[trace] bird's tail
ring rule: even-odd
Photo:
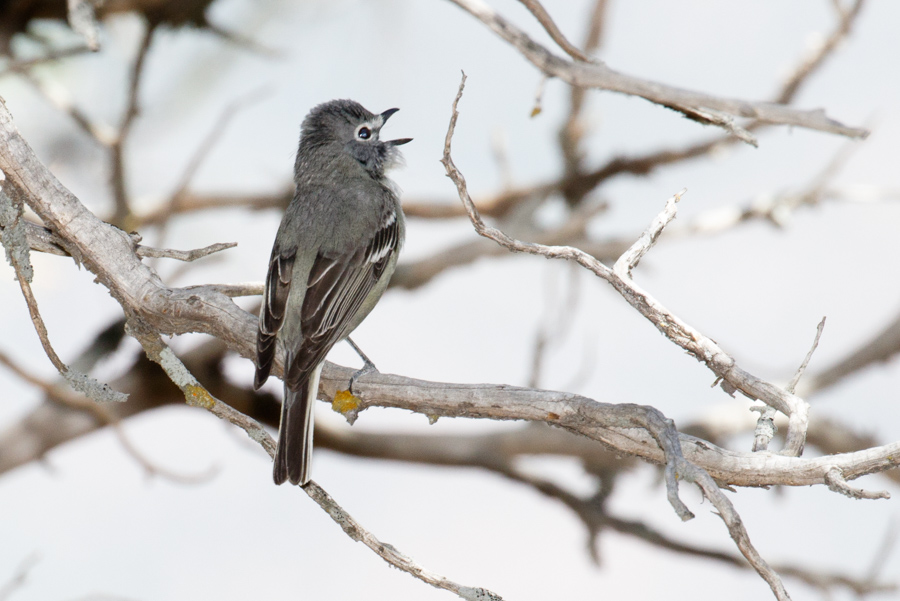
[[[313,412],[318,390],[319,381],[322,365],[320,364],[307,379],[301,380],[296,390],[290,390],[286,384],[282,408],[278,439],[274,462],[273,477],[276,484],[281,484],[288,480],[293,484],[305,485],[309,480],[310,464],[313,444]]]

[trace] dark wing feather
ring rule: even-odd
[[[284,320],[286,307],[291,285],[293,267],[296,256],[296,248],[288,249],[280,249],[276,246],[273,251],[270,261],[263,298],[263,305],[260,312],[258,336],[257,341],[257,366],[254,383],[255,388],[259,388],[269,376],[275,356],[276,344],[276,336]]]
[[[321,253],[317,255],[310,271],[300,317],[303,338],[298,348],[294,350],[294,361],[286,368],[285,381],[290,388],[300,384],[325,357],[333,345],[347,335],[355,317],[370,293],[382,276],[399,243],[399,224],[395,218],[389,218],[366,246],[349,253]]]

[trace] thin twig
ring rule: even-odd
[[[826,320],[824,316],[817,326],[816,335],[813,343],[806,356],[793,377],[786,387],[787,392],[793,393],[799,381],[806,369],[811,359],[813,354],[817,348],[823,331]]]
[[[678,109],[716,111],[736,117],[743,117],[770,123],[802,127],[857,138],[866,137],[869,132],[861,128],[850,127],[827,117],[823,110],[799,110],[777,103],[749,101],[712,95],[666,85],[617,72],[601,63],[574,62],[556,56],[502,16],[498,14],[482,0],[449,0],[478,19],[517,50],[530,62],[548,76],[558,78],[572,85],[603,89],[641,97],[660,105]]]
[[[450,155],[451,141],[459,114],[457,108],[463,93],[466,77],[464,73],[453,106],[447,133],[442,161],[450,178],[456,185],[461,200],[465,205],[477,232],[510,249],[546,256],[573,259],[608,281],[671,339],[712,367],[718,364],[709,356],[698,354],[699,349],[692,350],[692,343],[700,342],[701,335],[666,311],[641,290],[640,297],[635,296],[636,289],[631,285],[630,272],[650,247],[668,222],[674,217],[677,195],[669,200],[665,211],[660,214],[644,235],[618,260],[614,271],[578,250],[570,247],[553,248],[512,239],[500,231],[484,224],[468,194],[464,177],[455,166]],[[739,550],[769,586],[779,601],[790,599],[779,577],[759,554],[751,542],[740,517],[730,502],[707,472],[684,459],[679,441],[670,420],[655,415],[653,419],[662,419],[666,427],[651,428],[650,433],[664,450],[670,445],[671,453],[666,450],[666,478],[669,501],[683,520],[693,516],[677,496],[677,480],[682,479],[696,484],[715,507]],[[730,368],[719,377],[726,377],[735,369],[734,362],[729,356]],[[676,333],[668,329],[677,322],[678,326]],[[705,353],[711,350],[709,345],[703,345]],[[805,426],[801,435],[805,438]]]
[[[594,53],[597,49],[601,47],[603,41],[604,27],[606,22],[607,0],[594,0],[594,4],[589,19],[589,26],[583,46],[585,54],[589,54]]]
[[[744,142],[754,147],[758,147],[758,140],[748,129],[739,125],[735,122],[734,118],[729,115],[713,109],[688,108],[673,106],[666,106],[681,113],[690,119],[699,123],[713,125],[717,126],[725,130],[735,138]]]
[[[69,389],[48,381],[26,370],[5,353],[0,350],[0,363],[22,380],[42,391],[46,399],[79,412],[88,414],[103,426],[111,428],[115,433],[122,447],[149,476],[159,476],[177,483],[188,484],[195,484],[207,481],[213,477],[217,471],[214,467],[201,474],[192,475],[180,474],[156,464],[146,457],[128,437],[116,415],[106,407],[83,396],[74,393]]]
[[[582,144],[586,128],[583,122],[582,113],[587,93],[585,88],[577,86],[570,86],[569,114],[558,134],[559,142],[564,161],[564,178],[568,180],[581,175],[583,171],[582,163],[584,159],[584,152]],[[596,51],[601,42],[606,13],[607,0],[595,0],[589,20],[589,26],[584,45],[585,52],[590,54]],[[585,194],[576,195],[567,194],[566,199],[570,205],[578,205]]]
[[[641,234],[630,248],[621,255],[614,265],[613,271],[623,277],[630,279],[632,270],[637,267],[640,261],[656,242],[667,225],[675,218],[677,211],[677,204],[688,190],[684,188],[667,200],[664,210],[655,217],[647,229]]]
[[[52,347],[46,327],[39,311],[38,306],[30,285],[32,275],[30,263],[28,259],[28,248],[23,240],[10,237],[9,233],[22,228],[22,204],[14,198],[15,193],[3,186],[0,189],[0,218],[0,233],[3,233],[3,244],[7,253],[7,257],[13,268],[21,290],[26,302],[31,320],[45,353],[52,363],[61,374],[65,374],[69,370]],[[0,171],[0,186],[6,182],[5,174]]]
[[[86,46],[77,46],[74,47],[51,51],[48,54],[33,58],[27,59],[15,60],[8,62],[0,72],[0,77],[27,72],[36,66],[66,58],[82,55],[92,51]]]
[[[750,409],[761,412],[758,420],[752,448],[753,452],[757,452],[766,451],[770,442],[775,435],[776,429],[774,422],[775,416],[775,410],[771,407],[768,406],[764,407],[753,407]],[[818,346],[820,338],[824,328],[826,319],[824,316],[817,327],[817,332],[813,344],[792,379],[785,388],[787,392],[793,394],[798,383],[806,369],[813,354]]]
[[[237,242],[230,242],[228,243],[216,243],[202,248],[185,251],[170,249],[163,249],[139,245],[135,246],[135,251],[138,256],[146,258],[168,258],[186,262],[191,262],[196,260],[227,249],[233,248],[237,246]]]
[[[127,177],[125,161],[125,146],[135,120],[139,112],[139,91],[145,63],[157,25],[156,22],[147,22],[141,37],[130,73],[126,105],[120,123],[115,141],[110,145],[111,167],[111,183],[115,207],[110,222],[126,230],[130,230],[128,222],[131,218],[130,198],[127,188]]]
[[[180,205],[192,180],[203,163],[227,129],[228,125],[241,111],[264,98],[269,92],[269,86],[259,88],[231,101],[222,111],[189,160],[174,190],[170,195],[168,202],[164,203],[161,210],[163,217],[159,222],[159,229],[157,235],[157,244],[162,244],[166,236],[167,227],[170,217],[178,213]]]
[[[189,160],[174,191],[171,195],[169,203],[171,207],[175,207],[181,199],[199,169],[235,117],[243,110],[264,99],[271,93],[271,86],[262,86],[234,99],[225,106]]]
[[[875,335],[861,343],[859,347],[820,371],[809,376],[798,386],[804,395],[809,395],[834,385],[849,376],[871,365],[884,362],[900,352],[900,313],[891,322]]]
[[[496,164],[498,170],[498,174],[501,180],[503,189],[510,189],[513,185],[513,176],[509,158],[509,152],[507,140],[504,131],[499,128],[494,128],[491,133],[491,142],[490,146],[493,158]],[[404,202],[404,213],[406,210],[406,205]]]
[[[709,367],[728,394],[739,390],[750,399],[759,399],[789,416],[789,428],[783,453],[796,456],[802,453],[808,424],[808,404],[802,399],[758,378],[738,367],[734,359],[726,353],[711,339],[703,335],[670,312],[631,279],[630,270],[649,249],[667,223],[674,217],[679,194],[669,199],[663,212],[659,214],[645,233],[616,263],[615,269],[611,269],[592,256],[577,248],[569,246],[553,246],[520,241],[495,228],[485,224],[468,193],[465,178],[453,162],[450,154],[451,142],[458,116],[455,103],[446,137],[442,161],[448,176],[454,183],[477,233],[514,252],[524,252],[541,256],[575,261],[612,285],[628,302],[672,341]],[[456,101],[460,99],[465,80],[464,75]]]
[[[213,284],[198,286],[188,286],[183,289],[187,291],[195,290],[210,290],[232,298],[252,296],[259,296],[263,294],[265,286],[263,282],[248,282],[250,283],[228,284]]]
[[[71,29],[81,35],[85,40],[87,47],[92,51],[100,50],[99,29],[94,9],[94,3],[90,0],[68,0],[68,19]]]
[[[581,159],[577,141],[583,136],[583,127],[576,117],[582,109],[586,88],[573,85],[571,90],[570,117],[560,133],[561,144],[565,161],[565,169],[562,177],[555,180],[507,190],[493,197],[479,200],[477,207],[483,216],[501,217],[519,204],[535,197],[545,198],[553,194],[562,193],[571,204],[575,205],[592,190],[609,179],[622,175],[647,175],[658,168],[705,156],[713,150],[738,142],[738,138],[728,135],[690,144],[684,147],[660,150],[636,156],[616,156],[600,167],[585,172],[580,166]],[[829,42],[822,46],[816,60],[803,59],[800,64],[807,64],[808,68],[796,67],[795,76],[786,81],[774,96],[772,103],[789,104],[804,84],[816,73],[839,46],[837,42],[846,35],[859,16],[862,0],[857,0],[848,15],[849,21],[840,21],[828,37]],[[465,210],[460,204],[441,201],[416,202],[408,200],[404,202],[404,210],[409,215],[424,218],[451,218],[465,215]],[[594,25],[585,44],[586,51],[591,51],[591,43],[600,36],[600,25]],[[597,0],[592,18],[592,24],[602,17],[606,0]],[[747,132],[757,132],[772,125],[761,121],[756,121],[746,126]]]
[[[201,407],[241,428],[268,453],[270,457],[274,457],[275,441],[259,423],[234,409],[214,397],[200,384],[156,333],[142,324],[133,321],[128,324],[129,332],[141,343],[148,357],[162,367],[172,382],[182,390],[188,405]],[[353,540],[362,542],[386,562],[433,586],[453,592],[467,601],[502,601],[501,597],[485,589],[460,585],[425,569],[390,545],[379,540],[347,513],[327,492],[311,480],[303,489]]]
[[[84,397],[73,393],[72,391],[54,383],[49,382],[24,368],[4,352],[0,350],[0,363],[23,381],[41,390],[48,399],[66,406],[88,414],[104,425],[110,425],[116,422],[107,408]]]
[[[538,0],[519,0],[532,14],[559,47],[575,60],[586,62],[591,62],[591,59],[575,46],[570,43]]]
[[[607,512],[604,503],[606,493],[602,490],[590,498],[582,498],[549,481],[526,474],[505,463],[488,462],[483,467],[513,480],[531,487],[548,497],[559,501],[573,511],[587,529],[589,537],[589,551],[593,559],[598,563],[596,539],[603,530],[608,529],[643,541],[652,546],[688,556],[714,560],[742,569],[752,568],[741,556],[679,542],[643,522],[619,518]],[[894,592],[897,588],[896,584],[877,581],[877,573],[871,573],[862,578],[857,578],[843,574],[815,571],[807,568],[786,564],[774,566],[778,573],[795,578],[824,592],[829,592],[838,587],[843,587],[859,595]]]
[[[544,287],[547,292],[546,306],[544,310],[544,317],[535,336],[528,386],[537,388],[540,384],[545,356],[551,344],[561,342],[570,330],[575,322],[580,288],[580,274],[575,270],[576,266],[572,265],[573,269],[567,272],[571,274],[568,282],[566,298],[561,300],[556,297],[560,287],[554,283]],[[551,271],[550,275],[555,275],[556,271]]]
[[[121,446],[138,464],[144,471],[147,477],[159,477],[175,483],[187,485],[196,485],[210,482],[220,471],[218,466],[212,465],[202,473],[192,474],[182,474],[161,466],[150,460],[133,442],[127,435],[120,422],[116,422],[112,427]]]
[[[25,558],[20,564],[8,582],[3,585],[0,589],[0,601],[6,601],[12,597],[14,592],[25,584],[29,572],[32,570],[39,560],[37,553],[33,553]]]
[[[890,492],[884,491],[867,491],[861,488],[854,487],[849,484],[845,478],[841,469],[835,466],[828,470],[825,476],[825,481],[829,489],[833,491],[855,499],[887,499],[891,498]]]
[[[136,244],[142,240],[140,234],[132,233],[130,237],[134,243],[134,251],[137,256],[144,258],[169,258],[185,262],[191,262],[196,260],[221,251],[236,247],[237,242],[221,243],[216,243],[202,248],[185,251],[180,250],[159,248]],[[26,221],[22,220],[30,249],[60,256],[68,256],[67,252],[60,244],[60,239],[48,228]]]
[[[898,530],[896,516],[889,521],[887,528],[884,528],[884,536],[880,544],[873,557],[872,562],[866,574],[867,581],[874,582],[882,571],[889,557],[896,546],[898,539]]]
[[[96,122],[85,112],[75,105],[69,93],[62,88],[62,84],[55,80],[49,85],[40,79],[37,75],[26,70],[21,73],[22,79],[30,84],[60,112],[69,116],[76,125],[94,142],[104,148],[108,148],[115,142],[116,134],[107,124]]]
[[[391,565],[437,588],[447,590],[468,601],[503,601],[500,596],[484,588],[476,588],[460,585],[424,568],[389,544],[382,542],[364,528],[354,519],[323,489],[313,480],[303,487],[304,492],[325,510],[350,538],[364,544]]]
[[[268,194],[235,195],[213,194],[202,194],[185,191],[173,207],[168,203],[164,203],[159,207],[143,215],[134,217],[137,226],[156,225],[163,223],[174,215],[201,211],[234,208],[244,208],[252,210],[263,210],[286,207],[293,195],[295,186],[291,185],[280,192]]]
[[[800,62],[793,70],[790,76],[785,80],[780,93],[776,98],[776,102],[786,104],[792,101],[803,82],[807,80],[809,76],[821,66],[828,57],[848,35],[862,8],[865,0],[855,0],[848,10],[837,10],[839,20],[836,28],[829,36]]]

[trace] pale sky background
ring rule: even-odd
[[[300,120],[314,104],[337,97],[355,98],[372,111],[401,107],[386,129],[390,137],[414,137],[404,151],[408,166],[393,175],[408,199],[457,197],[438,160],[461,70],[469,75],[453,155],[475,195],[496,192],[503,183],[491,151],[492,137],[505,137],[514,180],[521,185],[551,177],[561,168],[555,135],[568,107],[567,88],[557,81],[547,83],[540,117],[528,118],[541,76],[523,58],[474,19],[443,0],[218,0],[209,18],[281,52],[275,60],[190,29],[167,32],[155,39],[142,92],[142,114],[130,139],[129,186],[140,207],[151,208],[176,186],[186,162],[226,105],[263,87],[267,94],[232,121],[194,180],[195,191],[275,191],[290,179]],[[444,601],[456,598],[399,572],[347,536],[301,490],[272,486],[270,461],[242,432],[199,410],[177,407],[143,415],[124,424],[128,437],[153,461],[182,474],[219,470],[209,482],[187,486],[147,476],[109,431],[85,437],[0,478],[0,587],[32,553],[41,558],[12,600],[357,599]],[[363,460],[320,450],[313,461],[314,478],[368,529],[427,568],[462,584],[487,587],[510,601],[621,599],[771,599],[769,589],[755,573],[667,553],[611,532],[600,537],[601,567],[591,564],[581,523],[559,503],[484,472]],[[717,341],[747,369],[766,380],[786,381],[804,358],[823,314],[829,318],[811,372],[844,355],[878,331],[900,309],[900,204],[886,201],[803,208],[783,230],[755,222],[718,236],[662,241],[635,272],[639,283],[680,317]],[[439,381],[526,384],[534,336],[547,304],[546,288],[569,277],[568,265],[517,255],[446,272],[419,291],[390,291],[353,337],[383,371]],[[830,2],[612,0],[602,59],[623,72],[722,95],[765,100],[833,18]],[[567,389],[587,352],[592,360],[590,375],[573,390],[601,401],[649,403],[680,423],[740,403],[711,386],[713,374],[663,337],[601,281],[582,271],[576,330],[549,356],[542,388]],[[847,141],[829,134],[779,127],[762,134],[758,150],[745,146],[641,178],[619,177],[600,190],[613,209],[593,226],[598,235],[637,235],[675,192],[686,186],[678,220],[806,185]],[[899,189],[900,83],[896,68],[900,4],[868,2],[851,38],[803,88],[795,105],[824,108],[837,120],[874,129],[836,178],[836,184]],[[897,501],[852,501],[820,487],[730,493],[758,549],[767,560],[863,575],[898,516]],[[0,91],[24,136],[60,179],[101,216],[110,207],[101,155],[87,151],[79,131],[27,86],[10,77],[0,79]],[[191,268],[171,284],[262,281],[279,214],[233,210],[172,221],[166,245],[182,249],[235,240],[240,246]],[[67,259],[34,254],[34,290],[58,354],[71,361],[96,331],[122,313],[103,287]],[[588,164],[718,134],[644,100],[591,91],[586,111],[592,126]],[[131,16],[107,21],[102,42],[110,53],[78,58],[40,71],[100,123],[117,124],[126,67],[120,51],[133,50],[140,23]],[[655,470],[646,466],[620,479],[610,507],[618,516],[643,520],[679,540],[736,552],[724,526],[692,486],[681,492],[698,519],[682,524],[667,502]],[[900,368],[896,361],[870,369],[812,399],[813,410],[890,443],[900,438]],[[52,377],[11,270],[0,264],[0,350],[14,354],[33,371]],[[353,427],[366,430],[444,433],[501,430],[509,424],[443,419],[430,427],[425,417],[392,410],[368,410]],[[467,221],[448,224],[410,222],[404,258],[420,257],[475,235]],[[9,426],[41,402],[37,392],[0,369],[0,428]],[[575,42],[583,39],[588,0],[546,2],[561,29]],[[587,490],[587,480],[575,462],[536,458],[525,466],[575,490]],[[544,42],[547,38],[517,1],[491,0],[491,5]],[[111,379],[139,347],[130,339],[97,375]],[[253,381],[250,361],[231,359],[228,375],[241,382]],[[795,601],[823,598],[815,590],[785,579]],[[881,574],[900,582],[900,553],[892,553]],[[856,484],[900,493],[881,476],[868,476]],[[177,352],[197,343],[197,334],[171,341]],[[340,345],[330,359],[347,364],[356,360]],[[316,420],[343,422],[322,403]],[[181,265],[161,263],[164,279]],[[833,599],[852,598],[840,588]]]

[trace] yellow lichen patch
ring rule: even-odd
[[[560,419],[560,415],[556,413],[550,412],[548,412],[547,417],[548,420],[558,420]]]
[[[349,390],[338,390],[335,395],[333,400],[332,407],[333,410],[344,415],[349,412],[358,409],[360,404],[360,399],[352,394]]]
[[[186,400],[189,405],[203,408],[208,410],[214,406],[215,402],[211,395],[202,386],[194,385],[188,385],[185,389],[185,394]]]

